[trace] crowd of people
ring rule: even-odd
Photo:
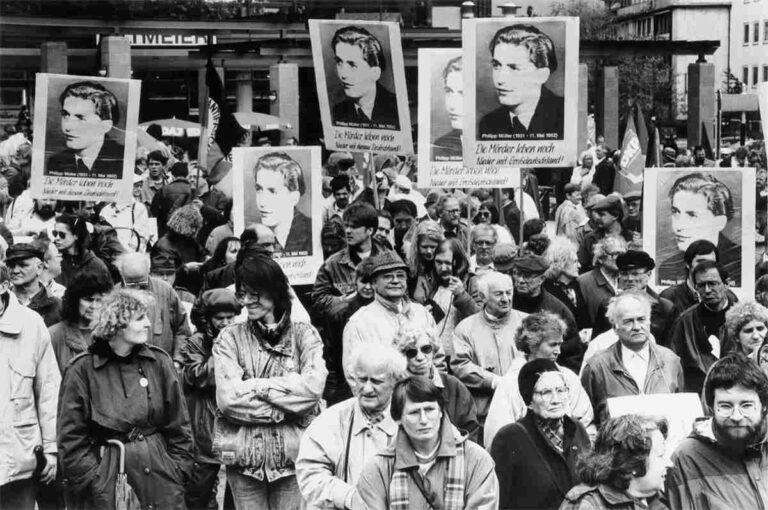
[[[370,179],[362,179],[352,154],[332,153],[324,164],[323,260],[312,287],[291,285],[279,262],[279,244],[270,226],[255,223],[234,235],[231,202],[181,148],[138,153],[132,202],[124,203],[60,202],[30,198],[28,186],[31,131],[22,129],[0,142],[0,198],[6,215],[0,233],[0,506],[13,509],[169,508],[266,508],[412,509],[763,508],[768,499],[768,276],[759,279],[755,296],[736,297],[717,242],[690,238],[675,273],[680,282],[657,293],[649,282],[658,262],[642,249],[641,194],[614,194],[612,153],[600,139],[566,183],[556,211],[547,215],[535,170],[524,171],[522,190],[418,190],[413,183],[414,162],[376,155]],[[608,401],[614,397],[682,393],[701,395],[703,413],[688,438],[673,447],[666,444],[670,424],[661,416],[611,415]],[[738,149],[719,165],[754,166],[765,177],[765,150],[758,146]],[[712,200],[712,181],[685,191]],[[686,165],[711,166],[696,147]],[[757,197],[765,201],[763,176]]]

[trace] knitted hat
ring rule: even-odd
[[[518,385],[520,394],[527,407],[531,404],[535,386],[542,374],[546,372],[560,372],[555,362],[549,359],[536,359],[526,363],[521,369],[518,376]]]

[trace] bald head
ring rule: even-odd
[[[117,260],[117,266],[124,280],[127,282],[143,280],[149,277],[150,269],[150,260],[148,255],[132,252],[120,256]]]
[[[252,223],[246,227],[240,237],[242,246],[254,241],[260,246],[266,250],[270,255],[274,253],[275,245],[275,236],[272,229],[260,223]]]

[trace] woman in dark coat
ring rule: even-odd
[[[580,454],[590,450],[589,437],[583,425],[566,414],[568,406],[568,387],[562,374],[555,363],[548,359],[536,359],[525,364],[520,371],[518,379],[520,393],[529,410],[526,416],[514,423],[502,427],[493,440],[490,451],[495,464],[500,490],[499,509],[552,509],[558,507],[570,489],[578,483],[576,475],[576,461]]]
[[[147,313],[151,298],[145,293],[121,288],[105,298],[96,315],[93,332],[94,342],[85,353],[73,359],[61,385],[58,412],[58,441],[59,461],[69,509],[91,508],[108,509],[115,508],[115,480],[120,450],[107,444],[107,440],[117,440],[125,444],[125,468],[128,481],[143,509],[185,509],[184,486],[192,467],[193,444],[186,405],[172,360],[163,350],[147,344],[151,325]]]
[[[63,213],[56,219],[55,226],[52,232],[54,244],[62,255],[61,274],[54,280],[62,285],[68,286],[77,272],[85,270],[92,271],[102,271],[111,274],[106,263],[102,260],[90,249],[91,237],[89,233],[86,220],[71,214]]]
[[[64,373],[71,360],[88,349],[92,342],[93,319],[97,310],[106,294],[112,290],[113,284],[109,275],[101,271],[94,272],[86,270],[78,273],[69,284],[65,291],[62,302],[62,321],[50,327],[51,342],[61,373]]]

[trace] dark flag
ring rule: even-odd
[[[643,157],[646,157],[649,141],[649,136],[641,106],[639,102],[635,102],[633,108],[635,112],[636,126],[636,131],[640,144]]]
[[[706,126],[706,124],[702,121],[702,126],[701,144],[704,149],[706,158],[711,160],[715,160],[714,154]]]
[[[654,126],[653,133],[653,137],[649,141],[646,162],[646,168],[663,167],[662,154],[662,149],[663,149],[660,138],[658,127]]]

